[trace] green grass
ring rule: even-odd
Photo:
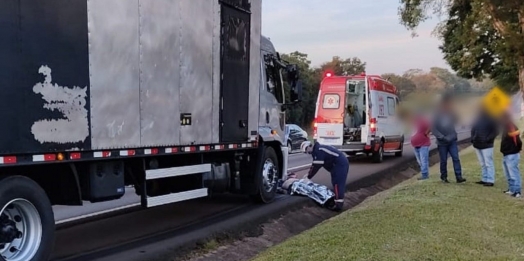
[[[499,144],[495,144],[496,187],[488,188],[473,183],[480,179],[480,169],[473,148],[468,148],[461,153],[461,159],[465,176],[469,181],[465,184],[443,184],[439,182],[438,166],[431,167],[430,180],[420,182],[413,178],[390,190],[370,198],[356,208],[323,223],[261,254],[254,261],[297,260],[303,261],[310,260],[446,260],[524,260],[524,200],[512,198],[502,193],[506,188],[506,181],[502,174],[501,155],[498,151]],[[451,161],[448,165],[452,178]]]

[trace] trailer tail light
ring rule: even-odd
[[[318,138],[317,131],[318,130],[317,125],[318,127],[317,122],[317,121],[315,118],[313,125],[313,138],[316,139]]]
[[[371,118],[370,123],[370,134],[372,135],[376,135],[377,129],[377,122],[376,118]]]

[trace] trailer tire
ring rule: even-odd
[[[29,178],[22,176],[11,176],[0,179],[0,215],[4,217],[10,216],[8,225],[3,220],[0,226],[10,232],[18,230],[16,233],[18,238],[22,237],[22,240],[17,240],[4,244],[0,252],[6,261],[16,260],[33,261],[38,261],[49,260],[54,245],[55,233],[55,225],[54,216],[51,204],[44,190],[34,181]],[[20,251],[10,251],[15,248]]]
[[[381,141],[379,145],[378,151],[373,152],[372,155],[372,161],[375,163],[379,163],[383,162],[384,146],[384,142]]]
[[[404,137],[402,137],[400,146],[399,150],[400,150],[399,152],[395,152],[395,156],[398,157],[402,157],[403,155],[404,139]]]
[[[273,201],[276,195],[276,188],[278,179],[280,178],[279,163],[277,155],[275,151],[272,147],[267,146],[264,150],[264,154],[262,158],[261,165],[256,175],[257,183],[256,181],[258,193],[252,197],[258,203],[269,203]]]

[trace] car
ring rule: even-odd
[[[291,153],[300,149],[300,146],[303,142],[308,140],[308,135],[306,131],[305,131],[297,125],[293,124],[286,124],[285,131],[285,137],[288,148],[289,153]]]

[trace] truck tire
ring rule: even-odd
[[[55,224],[54,220],[54,216],[51,204],[45,192],[35,181],[23,176],[9,176],[0,180],[0,241],[0,255],[7,261],[21,260],[28,261],[40,261],[49,260],[54,243]]]
[[[261,166],[256,176],[257,180],[257,187],[258,193],[252,197],[258,203],[269,203],[273,201],[276,195],[277,188],[276,188],[278,180],[281,176],[279,172],[279,161],[277,155],[275,151],[272,147],[267,146],[264,150],[264,154],[261,162]]]
[[[372,155],[372,161],[375,163],[379,163],[383,162],[384,146],[384,144],[381,140],[378,151],[373,152]]]

